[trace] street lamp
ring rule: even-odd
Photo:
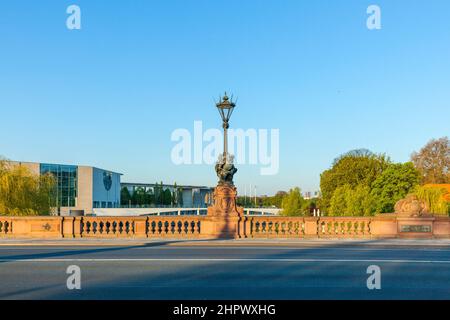
[[[228,154],[227,138],[227,131],[229,127],[229,122],[236,104],[231,97],[231,100],[226,94],[214,105],[217,107],[223,123],[224,137],[224,149],[223,154],[220,154],[215,165],[216,174],[219,179],[217,187],[214,190],[213,201],[213,205],[208,208],[207,216],[204,222],[202,222],[202,232],[214,238],[236,238],[236,230],[240,230],[238,226],[241,217],[244,215],[243,208],[237,206],[236,202],[237,194],[237,188],[234,186],[233,177],[237,170],[233,163],[234,159],[233,155]]]
[[[223,121],[224,137],[224,157],[226,160],[227,152],[228,154],[227,141],[227,130],[229,127],[229,121],[236,105],[233,101],[229,99],[225,91],[225,95],[221,98],[221,102],[215,104],[220,114]]]
[[[216,105],[223,122],[224,136],[224,152],[220,156],[216,164],[215,168],[217,175],[219,178],[219,185],[226,185],[233,186],[233,177],[237,170],[233,163],[233,156],[228,154],[228,142],[227,131],[229,127],[229,121],[236,105],[225,93],[225,94]]]

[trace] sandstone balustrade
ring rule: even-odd
[[[276,238],[280,239],[289,238],[305,239],[310,238],[356,239],[363,238],[367,239],[382,238],[450,238],[450,217],[432,216],[416,218],[411,217],[405,218],[392,214],[369,217],[295,217],[273,216],[253,216],[245,215],[234,218],[236,225],[227,230],[226,235],[236,238]],[[220,233],[216,231],[223,227],[220,217],[198,216],[150,216],[128,217],[58,217],[48,216],[26,217],[14,217],[0,216],[0,238],[152,238],[194,239],[199,238],[217,238]]]

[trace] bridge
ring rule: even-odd
[[[207,208],[192,208],[173,207],[169,208],[103,208],[93,209],[95,216],[123,217],[142,216],[146,216],[153,215],[151,216],[170,215],[206,215],[207,211]],[[279,215],[281,209],[277,208],[244,208],[244,215]]]

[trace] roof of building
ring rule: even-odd
[[[94,168],[100,170],[106,171],[117,174],[122,175],[124,174],[118,172],[101,168],[93,166],[80,165],[68,164],[55,163],[45,162],[41,162],[23,161],[10,161],[8,162],[20,164],[24,164],[49,165],[69,166],[83,167],[87,167]]]
[[[153,187],[161,184],[151,183],[137,183],[125,182],[121,182],[121,186],[132,186],[149,187]],[[184,185],[177,185],[177,187],[189,189],[196,189],[194,188],[203,189],[213,189],[212,187],[204,186]],[[162,186],[165,187],[174,187],[174,184],[164,184],[163,182]]]

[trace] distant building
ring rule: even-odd
[[[181,191],[182,198],[180,202],[182,207],[187,208],[204,208],[208,206],[212,203],[212,196],[214,188],[203,186],[180,185],[176,188]],[[122,182],[121,185],[122,188],[126,187],[131,195],[139,188],[141,188],[147,192],[151,191],[154,195],[155,187],[161,187],[161,184],[147,183],[136,183]],[[170,184],[162,184],[163,190],[169,189],[173,194],[175,191],[175,186]]]
[[[318,198],[321,196],[320,191],[316,191],[312,192],[308,191],[309,192],[304,192],[303,194],[303,198],[307,200]]]
[[[90,166],[25,162],[9,161],[13,165],[17,165],[26,167],[33,173],[37,175],[43,175],[48,173],[54,176],[56,183],[54,213],[58,215],[89,215],[94,214],[94,209],[116,208],[120,208],[121,202],[121,188],[125,186],[132,195],[137,188],[142,188],[146,191],[154,191],[156,184],[136,183],[121,183],[121,173],[111,171]],[[182,198],[180,202],[184,208],[207,208],[212,202],[212,195],[214,189],[206,186],[196,186],[186,185],[184,186],[177,186]],[[163,184],[163,190],[169,189],[173,194],[175,185]]]
[[[54,164],[30,162],[14,162],[13,160],[12,164],[26,167],[32,172],[38,175],[49,173],[55,177],[56,183],[56,202],[54,210],[56,214],[65,215],[76,214],[93,214],[93,208],[116,208],[120,206],[120,178],[122,174],[94,167],[87,166]]]

